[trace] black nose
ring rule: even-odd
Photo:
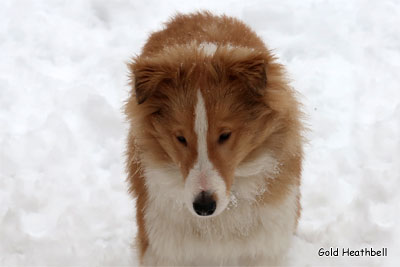
[[[202,192],[198,194],[193,203],[193,207],[196,213],[201,216],[208,216],[213,214],[216,209],[216,202],[213,197],[212,194],[207,191],[202,191]]]

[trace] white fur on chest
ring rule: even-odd
[[[237,177],[232,189],[236,193],[227,209],[214,218],[199,218],[192,215],[184,205],[184,183],[178,170],[172,167],[166,167],[162,169],[155,169],[145,168],[146,185],[149,192],[148,204],[145,214],[145,226],[149,241],[149,246],[144,257],[144,265],[256,265],[277,264],[288,248],[290,239],[296,220],[296,200],[298,193],[298,188],[293,188],[285,199],[279,204],[270,205],[266,204],[259,205],[255,202],[256,194],[263,193],[256,190],[269,190],[265,188],[264,180],[265,174],[248,177]]]

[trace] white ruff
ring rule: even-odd
[[[151,168],[148,161],[144,164],[146,181],[149,194],[149,200],[145,215],[145,221],[149,242],[149,246],[144,257],[144,265],[239,265],[274,265],[283,264],[278,260],[283,258],[289,247],[291,236],[295,226],[297,206],[298,187],[293,187],[282,202],[271,205],[266,204],[257,205],[255,201],[257,195],[261,193],[260,188],[268,189],[264,174],[253,175],[246,177],[236,177],[231,191],[235,193],[229,206],[218,216],[210,218],[201,218],[194,216],[185,206],[184,195],[185,184],[178,167],[170,166]],[[261,155],[264,159],[269,156]]]
[[[226,209],[218,216],[210,218],[200,218],[192,215],[181,200],[183,196],[183,183],[178,170],[174,171],[170,170],[165,173],[165,169],[145,172],[152,176],[146,180],[149,192],[149,202],[146,210],[145,219],[146,227],[149,240],[149,246],[144,257],[144,265],[215,265],[274,265],[281,264],[280,260],[288,250],[292,233],[294,229],[296,219],[298,188],[293,186],[285,200],[274,205],[258,205],[253,201],[246,199],[238,198],[234,206]],[[239,183],[234,190],[240,190]]]
[[[246,177],[256,175],[263,174],[269,178],[274,178],[280,172],[279,167],[279,163],[275,157],[271,153],[265,152],[264,153],[254,159],[255,160],[242,162],[235,171],[235,176]]]

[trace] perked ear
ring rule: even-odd
[[[137,103],[140,104],[144,103],[151,95],[153,95],[157,88],[160,84],[165,78],[165,72],[155,64],[152,64],[148,62],[136,62],[129,64],[129,66],[131,73],[132,86],[136,96]]]
[[[237,79],[239,80],[255,93],[258,95],[263,95],[264,90],[267,85],[266,64],[266,60],[262,54],[251,54],[233,63],[230,68],[230,75],[232,79]]]

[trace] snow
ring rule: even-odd
[[[177,11],[186,12],[204,9],[235,16],[245,21],[263,38],[287,67],[289,75],[303,102],[309,128],[302,186],[302,215],[289,256],[289,264],[298,266],[321,265],[345,265],[390,266],[400,262],[399,202],[400,170],[400,33],[400,3],[396,1],[347,1],[343,0],[271,1],[193,1],[63,0],[2,0],[0,7],[0,266],[136,265],[134,250],[131,246],[135,232],[133,202],[127,193],[124,170],[124,145],[127,129],[121,107],[128,94],[126,61],[140,50],[150,32],[160,29],[162,23]],[[388,247],[388,257],[318,257],[320,247],[334,247],[355,249]]]

